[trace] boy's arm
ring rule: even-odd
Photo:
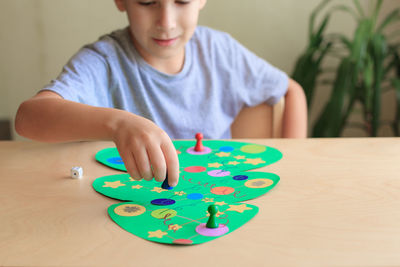
[[[43,91],[32,98],[22,103],[18,109],[15,121],[15,127],[18,134],[31,139],[47,142],[60,142],[84,140],[110,140],[114,141],[129,173],[135,179],[144,179],[149,180],[154,177],[157,181],[164,181],[168,169],[169,185],[174,186],[178,183],[179,175],[179,163],[175,148],[168,135],[151,121],[126,111],[116,109],[95,107],[83,104],[65,100],[55,93],[50,91]]]
[[[289,83],[288,90],[285,96],[285,103],[283,123],[283,131],[282,136],[285,138],[307,138],[307,107],[305,95],[302,88],[298,83],[291,79],[289,79]]]

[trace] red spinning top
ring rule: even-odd
[[[197,133],[195,136],[195,137],[197,140],[196,147],[195,145],[194,151],[198,152],[202,152],[204,150],[204,146],[202,144],[203,134],[201,133]]]

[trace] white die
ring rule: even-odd
[[[72,167],[71,172],[71,177],[77,179],[78,179],[82,178],[83,174],[83,170],[82,167]]]

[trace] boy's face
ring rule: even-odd
[[[151,64],[156,64],[161,60],[175,60],[179,58],[183,60],[184,52],[184,46],[192,36],[197,25],[199,12],[204,6],[207,0],[115,0],[116,5],[120,11],[126,11],[128,16],[131,32],[133,36],[133,41],[136,48],[145,60]]]

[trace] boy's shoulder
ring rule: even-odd
[[[113,54],[120,54],[123,50],[125,54],[133,49],[131,47],[132,43],[130,38],[129,28],[128,27],[119,29],[101,36],[95,41],[91,43],[87,44],[83,46],[83,50],[93,52],[103,57],[109,57]]]
[[[201,25],[197,26],[194,34],[192,39],[195,40],[205,40],[209,41],[224,40],[232,39],[231,35],[225,32],[215,29],[205,26],[199,26]]]
[[[124,28],[118,29],[111,32],[103,35],[99,37],[97,41],[93,44],[102,45],[117,45],[115,44],[122,45],[127,44],[131,42],[131,39],[128,26]]]
[[[218,57],[218,58],[222,57],[229,56],[233,53],[239,49],[239,44],[237,40],[233,38],[230,34],[219,30],[214,29],[204,26],[197,26],[197,27],[190,41],[192,45],[193,49],[200,51],[204,55],[211,55],[213,58]]]

